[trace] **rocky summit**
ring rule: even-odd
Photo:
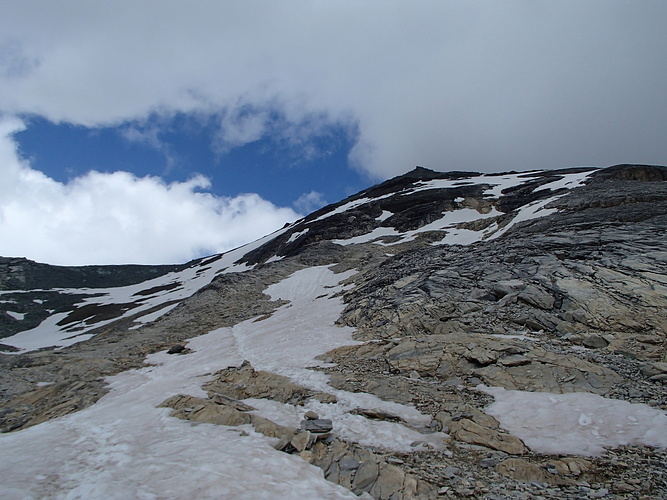
[[[104,266],[61,268],[17,258],[0,258],[0,448],[0,495],[4,498],[329,498],[422,499],[667,498],[667,166],[619,165],[611,167],[499,173],[438,172],[420,167],[315,212],[247,246],[177,266]]]

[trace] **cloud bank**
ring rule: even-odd
[[[389,2],[384,0],[352,1],[232,1],[120,0],[114,2],[10,0],[0,5],[0,229],[1,253],[63,264],[127,262],[177,262],[236,246],[263,235],[298,216],[292,209],[277,207],[253,193],[223,199],[210,193],[207,179],[197,175],[184,182],[167,183],[156,177],[138,177],[126,172],[91,172],[62,184],[22,161],[11,136],[30,115],[90,127],[117,126],[128,140],[145,143],[164,153],[168,167],[177,160],[160,138],[160,125],[180,113],[214,123],[217,135],[210,146],[219,155],[266,137],[295,146],[303,157],[317,157],[314,137],[331,128],[348,131],[354,143],[347,162],[373,180],[382,180],[421,165],[438,170],[504,171],[587,165],[602,166],[624,162],[667,164],[667,64],[667,1],[563,0],[493,0]],[[307,211],[325,202],[313,191],[295,201],[296,210]]]
[[[93,171],[64,183],[58,182],[36,170],[18,156],[12,134],[22,129],[23,123],[15,119],[1,119],[0,127],[0,239],[4,256],[24,256],[34,260],[59,265],[149,263],[181,263],[200,256],[225,251],[265,235],[299,217],[292,209],[277,207],[256,194],[243,194],[228,198],[215,196],[206,192],[210,182],[200,175],[185,182],[166,183],[156,177],[137,177],[127,172],[104,173]]]
[[[382,1],[192,2],[145,0],[141,2],[21,1],[6,3],[0,21],[0,108],[8,113],[36,113],[54,120],[93,126],[123,123],[157,113],[214,113],[221,117],[219,148],[226,150],[270,133],[275,111],[302,136],[319,120],[357,128],[358,136],[349,161],[375,179],[403,173],[418,164],[437,169],[462,169],[488,171],[634,162],[667,163],[667,117],[665,48],[667,44],[667,3],[662,0],[631,2],[620,0],[443,1],[391,2]]]

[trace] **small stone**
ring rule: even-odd
[[[461,470],[460,468],[451,466],[448,466],[443,469],[442,474],[446,479],[451,479],[455,477],[459,474],[460,474]]]
[[[607,496],[609,492],[609,490],[605,488],[601,488],[597,490],[593,490],[587,493],[590,498],[603,498]]]
[[[635,491],[635,487],[625,482],[617,482],[613,484],[613,488],[616,492],[623,493],[628,493],[633,492]]]
[[[319,415],[313,411],[308,410],[304,415],[304,418],[307,420],[315,420],[319,419]]]
[[[418,379],[420,378],[420,374],[415,370],[414,370],[410,372],[409,377],[412,379]]]
[[[428,443],[424,441],[418,440],[420,441],[415,441],[411,443],[410,444],[411,447],[415,448],[419,447],[421,449],[430,449],[434,448]]]
[[[179,344],[172,346],[167,352],[167,354],[177,354],[181,353],[185,350],[185,346],[180,344]]]
[[[498,463],[496,459],[492,457],[488,457],[481,460],[479,462],[480,467],[485,468],[491,468],[495,467]]]
[[[609,342],[601,336],[597,335],[589,335],[582,340],[582,344],[586,347],[594,349],[603,348],[608,346]]]
[[[517,354],[512,354],[514,355],[507,356],[498,360],[498,363],[504,366],[508,366],[509,367],[526,365],[531,363],[530,359],[523,355]]]
[[[288,434],[281,436],[279,440],[276,444],[273,445],[273,448],[279,451],[283,451],[289,445],[291,441],[294,436],[293,434]]]
[[[354,412],[371,419],[375,420],[398,421],[402,421],[401,417],[385,411],[376,409],[360,409]]]

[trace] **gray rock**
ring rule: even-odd
[[[316,434],[323,434],[331,432],[333,428],[332,420],[328,419],[314,419],[312,420],[302,420],[300,425],[303,430],[309,431]]]
[[[379,472],[378,464],[372,461],[366,461],[358,467],[352,485],[352,491],[358,494],[364,491],[369,491],[371,486],[373,485],[378,478]]]
[[[451,466],[447,466],[443,469],[442,473],[443,477],[448,478],[446,479],[451,479],[457,476],[461,473],[461,469],[457,467]]]
[[[183,352],[186,348],[184,345],[179,344],[171,347],[167,352],[169,354],[178,354]]]
[[[596,349],[608,347],[609,343],[606,339],[601,336],[597,335],[590,335],[583,338],[582,343],[585,347]]]
[[[355,470],[359,468],[360,462],[351,456],[345,456],[340,459],[338,463],[341,470]]]
[[[499,359],[498,363],[504,366],[512,367],[513,366],[520,366],[530,364],[531,360],[527,357],[523,355],[519,354],[512,354],[514,355],[507,356]]]
[[[545,310],[552,310],[555,304],[555,299],[551,294],[538,287],[531,285],[529,285],[518,294],[519,299],[535,307]]]

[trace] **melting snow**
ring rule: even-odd
[[[2,498],[96,498],[115,499],[140,498],[264,499],[285,498],[357,498],[354,494],[325,480],[321,470],[294,456],[277,451],[270,446],[271,440],[245,426],[237,428],[187,422],[168,416],[170,409],[155,408],[160,402],[177,393],[206,397],[201,387],[218,369],[239,365],[247,358],[258,369],[266,369],[289,376],[296,382],[316,389],[329,390],[325,374],[305,369],[317,363],[314,357],[334,347],[354,343],[350,337],[352,329],[333,326],[343,308],[342,299],[333,296],[342,289],[337,283],[351,273],[336,275],[326,267],[303,269],[265,291],[273,297],[291,300],[267,319],[257,322],[250,320],[229,328],[222,328],[191,340],[187,346],[194,352],[173,356],[162,352],[147,357],[150,366],[109,377],[110,392],[94,405],[79,412],[14,433],[0,435],[3,456],[12,458],[0,462]],[[334,391],[340,402],[335,404],[312,403],[310,408],[334,419],[335,431],[343,436],[358,437],[367,443],[395,449],[408,449],[410,440],[426,440],[442,447],[442,434],[423,436],[396,423],[376,422],[345,413],[355,407],[386,409],[416,424],[426,424],[430,419],[413,408],[379,400],[369,395]],[[262,414],[281,422],[298,419],[290,406],[254,401]]]
[[[534,452],[548,454],[572,454],[592,456],[602,454],[606,448],[628,445],[641,445],[667,447],[667,414],[644,404],[633,404],[625,401],[609,399],[591,393],[579,393],[557,394],[508,390],[502,388],[478,386],[479,390],[492,395],[496,400],[484,411],[499,420],[501,426],[521,439]]]
[[[383,221],[389,218],[394,215],[393,213],[389,211],[383,210],[380,216],[378,216],[375,220],[379,221]]]
[[[449,189],[464,185],[487,184],[492,187],[484,192],[485,196],[498,198],[502,195],[502,191],[509,188],[518,186],[526,182],[526,178],[535,177],[539,172],[524,172],[515,174],[508,174],[500,176],[494,175],[476,175],[463,179],[437,179],[426,181],[421,181],[416,184],[416,188],[408,192],[408,193],[431,189]]]
[[[6,311],[6,314],[15,319],[20,321],[24,319],[25,317],[25,313],[16,312],[10,311]]]
[[[310,229],[311,228],[306,228],[305,230],[298,232],[293,233],[288,240],[288,243],[294,242],[295,241],[301,236],[306,234]]]
[[[519,223],[554,213],[557,209],[546,209],[545,206],[564,195],[560,194],[544,200],[535,201],[517,209],[514,218],[500,230],[496,222],[479,231],[457,228],[458,224],[497,217],[503,214],[494,208],[489,213],[481,213],[475,210],[466,208],[445,212],[441,218],[417,229],[402,233],[391,227],[379,227],[366,234],[346,239],[331,240],[335,243],[345,245],[373,242],[385,246],[408,242],[413,240],[421,233],[429,231],[445,231],[445,235],[441,240],[432,244],[459,245],[469,245],[487,239],[495,239],[506,233],[510,228]],[[498,176],[486,175],[476,175],[464,180],[440,179],[416,182],[415,187],[405,190],[404,195],[408,195],[419,191],[435,189],[450,189],[462,185],[485,184],[491,186],[484,191],[484,196],[490,198],[500,198],[504,190],[518,186],[536,177],[537,172],[528,172]],[[562,178],[539,187],[536,191],[579,187],[595,170],[569,174],[559,174]],[[321,219],[387,196],[387,195],[374,199],[364,198],[346,204],[320,218]],[[399,236],[398,241],[388,243],[374,241],[387,236]],[[392,214],[384,210],[382,215],[375,220],[387,220]],[[453,200],[458,203],[465,201],[460,196]]]
[[[366,197],[351,201],[342,205],[331,211],[317,218],[312,222],[323,220],[337,214],[343,213],[347,211],[362,205],[389,197],[393,196],[395,193],[391,193],[384,195],[373,198],[368,198]]]
[[[562,174],[560,179],[544,185],[535,190],[536,192],[548,189],[555,191],[563,188],[574,189],[572,188],[583,186],[587,178],[594,173],[598,169],[590,169],[592,170],[580,173]]]
[[[528,204],[518,209],[518,212],[511,222],[501,229],[490,234],[489,239],[494,239],[499,237],[508,231],[513,226],[521,222],[545,216],[556,212],[556,209],[549,209],[543,208],[548,204],[560,198],[560,196],[556,196],[543,200],[539,200]]]
[[[371,232],[347,239],[338,239],[330,240],[334,243],[344,245],[366,243],[383,237],[392,236],[402,236],[403,233],[400,233],[395,229],[391,227],[378,227]],[[379,244],[383,244],[385,243],[375,242]]]

